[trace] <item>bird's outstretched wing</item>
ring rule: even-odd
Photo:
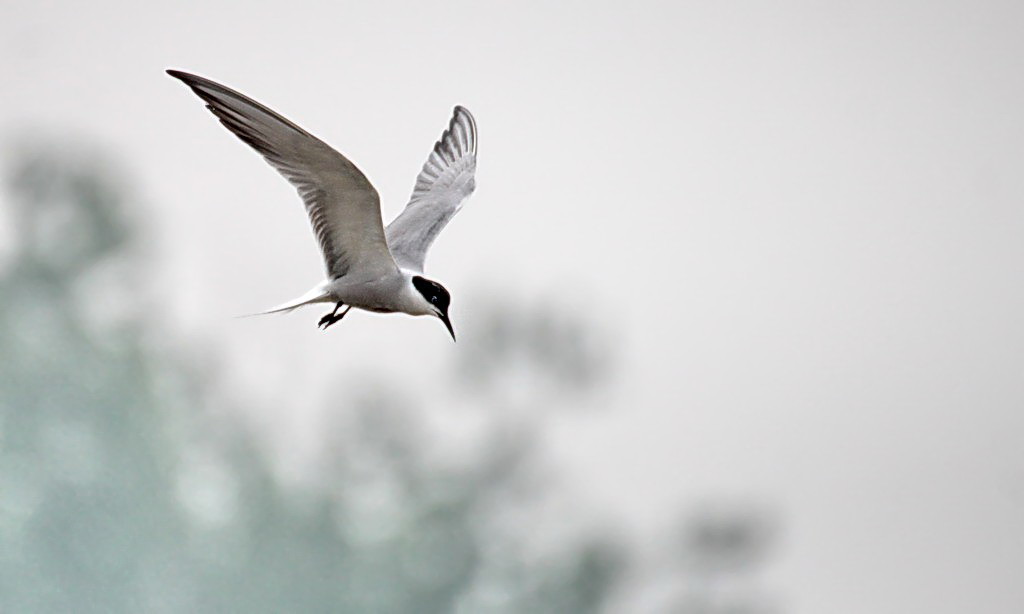
[[[269,108],[231,89],[205,78],[175,70],[167,70],[168,74],[181,80],[206,102],[207,106],[227,129],[256,150],[296,188],[304,203],[322,252],[328,277],[333,278],[349,275],[372,278],[395,271],[396,264],[388,249],[384,233],[377,191],[358,168],[337,151]]]
[[[448,127],[434,147],[418,176],[411,199],[402,213],[386,227],[386,236],[391,252],[400,267],[422,272],[427,251],[439,233],[459,210],[463,202],[475,189],[474,175],[476,167],[477,133],[474,117],[464,107],[456,106]]]

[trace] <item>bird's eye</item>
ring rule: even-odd
[[[436,296],[431,297],[431,303],[436,303],[438,299],[438,297]]]

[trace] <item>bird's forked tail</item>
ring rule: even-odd
[[[249,314],[247,314],[237,317],[244,318],[279,313],[288,313],[302,306],[315,303],[333,302],[326,291],[322,287],[318,286],[300,297],[273,307],[265,311]]]

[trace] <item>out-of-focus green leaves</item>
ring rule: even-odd
[[[439,452],[419,399],[371,381],[360,394],[346,393],[328,413],[345,417],[345,424],[330,430],[329,451],[316,484],[307,488],[281,486],[254,440],[238,428],[219,428],[207,410],[216,364],[197,365],[155,348],[178,347],[183,355],[207,355],[206,349],[152,340],[168,333],[145,322],[146,288],[140,283],[147,266],[129,210],[138,207],[110,168],[93,157],[43,147],[17,152],[0,199],[15,238],[0,273],[0,612],[282,612],[566,614],[615,610],[634,561],[612,533],[581,530],[566,538],[552,537],[541,531],[547,483],[529,463],[538,431],[516,411],[490,412],[459,460]],[[478,406],[545,405],[598,387],[613,368],[608,342],[582,322],[557,310],[492,309],[458,363],[452,402]],[[733,573],[748,555],[763,558],[766,542],[742,522],[725,525],[696,523],[684,540],[687,556],[675,558],[663,571],[671,576]],[[713,604],[699,583],[681,597],[683,604]],[[654,611],[678,611],[679,601]]]
[[[18,241],[0,278],[0,547],[0,612],[437,612],[472,611],[483,587],[501,596],[492,612],[594,612],[614,584],[618,548],[600,537],[558,552],[550,564],[524,560],[493,546],[487,510],[495,501],[514,506],[518,496],[504,496],[526,448],[515,445],[481,448],[470,461],[451,468],[430,461],[413,418],[420,409],[378,393],[346,400],[342,409],[355,417],[324,474],[330,478],[313,492],[291,493],[274,480],[263,456],[244,435],[204,439],[188,424],[199,424],[207,393],[204,380],[182,363],[155,350],[145,340],[140,310],[127,312],[114,344],[78,300],[105,301],[88,283],[103,266],[123,272],[101,290],[122,296],[145,265],[136,248],[134,229],[122,214],[130,199],[99,161],[51,150],[22,151],[8,175],[4,203]]]
[[[532,404],[547,403],[600,387],[611,374],[614,364],[614,351],[609,340],[590,324],[586,313],[569,311],[554,304],[523,304],[509,296],[507,301],[500,305],[483,302],[474,336],[460,348],[458,370],[459,382],[472,390],[491,394],[495,390],[503,391],[502,396],[517,397],[515,390],[530,390],[535,392],[519,398],[520,402]]]

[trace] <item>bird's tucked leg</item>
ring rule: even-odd
[[[322,317],[319,321],[318,326],[324,330],[342,319],[348,312],[352,308],[349,306],[339,315],[337,314],[338,310],[345,304],[339,301],[332,312]]]

